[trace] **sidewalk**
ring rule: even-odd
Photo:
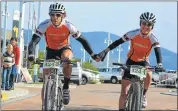
[[[21,88],[15,88],[15,89],[10,91],[6,91],[2,90],[2,102],[7,100],[19,97],[27,95],[29,93],[27,89]]]
[[[33,86],[31,87],[35,86],[39,87],[39,88],[43,86],[39,84],[40,85],[33,84],[19,83],[15,83],[15,87],[14,90],[6,91],[2,90],[2,102],[7,100],[15,98],[24,96],[28,94],[29,93],[28,89],[27,89],[23,87],[26,87]],[[21,87],[22,87],[24,88],[20,88]]]
[[[7,100],[15,98],[24,96],[29,94],[28,86],[29,87],[36,88],[40,88],[41,89],[42,88],[42,84],[34,84],[20,83],[15,83],[15,90],[7,91],[3,91],[2,89],[2,102]],[[76,88],[76,85],[69,85],[69,88],[72,89]]]
[[[37,84],[33,83],[31,84],[23,83],[15,83],[15,87],[29,87],[38,88],[42,88],[42,85],[44,84],[40,83],[35,83]],[[69,88],[72,89],[76,88],[77,87],[76,84],[69,84]]]

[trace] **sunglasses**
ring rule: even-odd
[[[142,23],[142,25],[146,26],[146,25],[150,27],[151,26],[153,26],[153,23],[148,22],[144,21],[140,22]]]
[[[62,16],[62,14],[50,14],[50,16],[55,17],[53,16],[60,17]]]

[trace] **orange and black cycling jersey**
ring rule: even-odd
[[[53,50],[57,50],[55,51],[62,49],[62,48],[70,46],[70,34],[74,38],[81,43],[84,48],[88,53],[88,54],[92,55],[94,54],[92,48],[91,49],[90,45],[83,35],[81,34],[73,24],[66,19],[63,19],[61,23],[58,27],[55,27],[52,23],[50,19],[48,19],[40,23],[40,24],[33,35],[32,38],[31,43],[30,41],[28,51],[29,55],[34,54],[35,54],[35,48],[36,46],[44,35],[46,43],[47,46],[46,47]]]
[[[77,30],[75,26],[66,19],[63,19],[61,24],[57,27],[55,27],[52,23],[50,19],[46,19],[48,20],[43,21],[38,27],[36,30],[35,34],[39,36],[40,37],[44,36],[45,38],[46,44],[48,48],[56,50],[61,49],[61,48],[66,46],[70,44],[69,41],[70,43],[69,38],[71,34],[73,36],[71,37],[77,38],[82,34]]]
[[[158,39],[154,36],[153,32],[150,32],[148,36],[145,37],[141,35],[140,30],[141,29],[138,29],[130,31],[125,34],[124,35],[122,38],[124,41],[130,41],[130,50],[128,54],[128,58],[129,58],[134,61],[137,62],[142,61],[146,61],[144,60],[148,61],[150,53],[152,49],[152,47],[160,47]]]

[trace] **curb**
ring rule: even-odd
[[[8,94],[4,92],[3,91],[1,95],[2,101],[8,100]]]
[[[44,84],[29,84],[19,83],[21,84],[16,84],[16,87],[26,87],[29,88],[27,87],[36,88],[42,88],[42,85]],[[78,86],[74,84],[70,84],[69,87],[69,88],[73,89],[77,87]]]
[[[7,101],[7,100],[16,98],[24,96],[29,94],[29,91],[27,89],[17,88],[16,89],[18,90],[6,91],[2,92],[2,102]]]

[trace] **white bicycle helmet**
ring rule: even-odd
[[[154,26],[154,23],[156,23],[156,18],[154,14],[150,12],[144,12],[146,13],[142,13],[140,16],[140,22],[143,21],[151,22]]]
[[[55,4],[51,4],[49,8],[49,14],[52,13],[65,13],[65,8],[63,4],[59,3],[53,3]]]

